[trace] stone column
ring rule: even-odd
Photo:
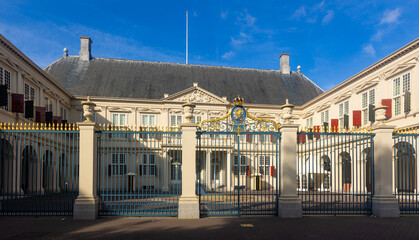
[[[373,215],[380,217],[399,217],[399,206],[397,200],[393,194],[392,185],[393,164],[392,157],[392,151],[393,143],[392,134],[395,126],[390,126],[383,123],[385,116],[385,111],[387,107],[381,105],[374,108],[377,123],[373,128],[373,132],[375,133],[374,142],[374,195],[372,201],[372,209]]]
[[[296,186],[296,179],[297,144],[296,140],[297,132],[299,125],[295,124],[284,124],[281,128],[282,138],[281,143],[280,176],[280,195],[278,203],[278,212],[280,217],[289,218],[297,218],[302,217],[302,206],[301,201],[297,195]]]
[[[182,134],[182,194],[179,200],[178,217],[180,219],[197,219],[200,217],[199,204],[199,200],[196,194],[196,133],[198,125],[190,122],[193,115],[194,104],[188,102],[183,105],[184,109],[186,122],[181,124]]]
[[[96,104],[91,103],[88,97],[88,101],[82,102],[84,113],[86,120],[81,123],[77,123],[80,130],[80,134],[79,177],[79,194],[74,205],[73,219],[84,219],[89,220],[96,219],[98,215],[99,201],[97,194],[97,141],[95,135],[95,131],[99,129],[99,126],[90,120],[93,116],[92,110]]]

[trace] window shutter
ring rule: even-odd
[[[329,123],[328,122],[324,122],[323,125],[323,126],[326,132],[327,131],[330,129],[328,129],[329,127]]]
[[[24,95],[22,94],[14,94],[14,93],[10,96],[12,96],[12,112],[20,113],[24,113]]]
[[[306,134],[303,133],[305,132],[301,132],[301,134],[297,135],[297,143],[305,143],[306,138]]]
[[[392,99],[382,99],[382,105],[386,106],[388,107],[386,111],[386,117],[390,118],[392,115]]]
[[[374,121],[375,123],[375,112],[374,110],[375,106],[371,104],[369,106],[369,121],[373,123]]]
[[[251,142],[251,136],[248,134],[246,134],[246,140],[247,142]]]
[[[112,166],[110,163],[108,166],[108,176],[112,176]]]
[[[53,112],[45,112],[45,122],[49,124],[51,124],[53,120]]]
[[[142,173],[142,165],[140,165],[139,168],[139,174],[141,177]]]
[[[272,144],[275,140],[274,139],[274,135],[270,135],[270,141]]]
[[[353,126],[361,126],[361,110],[354,110],[353,113]]]
[[[345,114],[344,115],[344,128],[347,129],[349,128],[349,115]]]
[[[275,166],[271,166],[270,169],[271,170],[270,173],[271,171],[271,176],[274,177],[276,176]]]
[[[36,115],[36,122],[43,123],[45,122],[45,116],[46,108],[44,107],[35,107]]]
[[[339,120],[337,119],[331,119],[331,132],[337,132],[339,124]]]
[[[315,132],[319,133],[321,129],[321,126],[314,126],[314,132]],[[314,135],[315,138],[318,139],[320,138],[320,135]]]
[[[157,175],[158,172],[157,165],[154,165],[154,176],[157,177],[158,173]]]
[[[246,175],[249,176],[250,176],[250,166],[247,166],[247,168]]]
[[[7,85],[0,85],[0,102],[0,106],[8,106],[8,98],[7,89]],[[1,84],[1,78],[0,80],[0,84]],[[3,73],[1,72],[0,72],[1,75]]]
[[[404,111],[405,113],[410,111],[411,109],[411,93],[408,91],[405,92],[404,101]]]
[[[28,100],[30,101],[25,101],[25,118],[33,118],[34,116],[34,101],[32,100]]]

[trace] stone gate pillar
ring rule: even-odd
[[[79,195],[75,201],[73,213],[73,219],[81,219],[90,220],[98,218],[99,200],[97,194],[97,141],[95,135],[95,131],[98,130],[98,125],[91,121],[93,107],[96,105],[89,100],[82,103],[84,111],[84,115],[87,119],[85,122],[77,123],[80,130],[79,165]]]
[[[393,193],[392,185],[393,166],[392,155],[393,157],[392,149],[393,145],[392,134],[395,126],[390,126],[383,123],[387,107],[382,105],[375,108],[375,112],[377,124],[373,128],[373,132],[375,133],[374,142],[374,195],[372,201],[372,214],[379,217],[399,217],[399,207],[398,202]]]
[[[183,104],[186,123],[181,124],[182,134],[182,194],[180,197],[178,205],[178,219],[197,219],[200,217],[199,206],[199,200],[196,194],[196,133],[198,125],[190,122],[193,115],[194,104],[189,102],[184,104]]]

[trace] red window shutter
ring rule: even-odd
[[[44,107],[35,107],[36,115],[36,122],[40,122],[41,123],[45,122],[45,116],[46,108]]]
[[[392,115],[392,99],[382,99],[382,105],[386,106],[388,107],[386,111],[386,117],[391,117]]]
[[[24,113],[24,95],[22,94],[17,94],[13,93],[12,95],[11,93],[12,101],[12,112],[20,113]]]
[[[354,110],[353,113],[353,126],[361,126],[361,110]]]
[[[331,119],[331,132],[336,132],[339,126],[339,120],[337,119]]]
[[[247,166],[247,168],[246,175],[249,176],[250,176],[250,166]]]
[[[61,123],[61,117],[59,116],[53,116],[53,123],[57,124],[60,123]]]
[[[270,135],[270,141],[271,143],[274,142],[273,139],[274,136],[272,135]]]
[[[271,174],[271,176],[274,176],[272,177],[276,176],[275,166],[271,166],[270,168],[271,172],[270,170]]]
[[[246,141],[249,142],[250,142],[250,135],[248,133],[246,136]]]
[[[314,132],[318,132],[316,133],[320,132],[320,126],[314,126]],[[314,135],[315,138],[318,139],[320,138],[320,135]]]

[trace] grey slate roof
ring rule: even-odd
[[[324,92],[302,74],[298,72],[292,72],[288,75],[275,70],[263,70],[210,66],[140,61],[100,58],[94,58],[89,61],[80,61],[78,56],[70,56],[59,59],[44,69],[74,95],[87,95],[94,96],[157,99],[163,98],[164,93],[173,94],[193,86],[193,82],[197,82],[198,86],[220,97],[226,96],[230,102],[239,94],[249,103],[268,104],[284,104],[287,97],[294,105],[301,105]]]

